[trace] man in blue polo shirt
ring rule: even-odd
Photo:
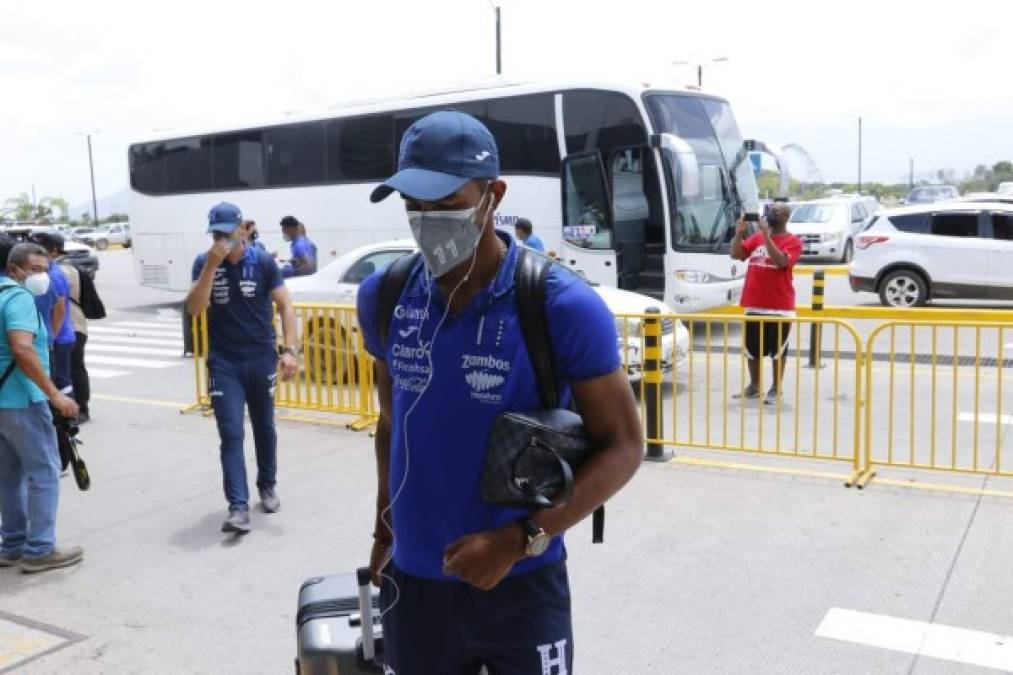
[[[494,230],[494,212],[506,193],[506,183],[499,179],[498,150],[490,132],[476,119],[455,111],[442,111],[421,118],[404,133],[397,173],[372,193],[374,203],[397,191],[404,200],[408,220],[424,258],[412,271],[392,314],[386,345],[378,333],[379,273],[368,278],[360,288],[357,307],[367,350],[376,357],[380,412],[376,441],[378,493],[371,564],[375,583],[381,586],[386,668],[398,675],[477,672],[483,664],[499,675],[538,673],[557,675],[570,672],[573,657],[569,591],[562,534],[616,492],[632,477],[642,459],[643,439],[631,388],[618,360],[613,315],[582,279],[555,265],[548,278],[546,308],[564,404],[573,396],[597,452],[581,467],[572,497],[565,505],[536,513],[484,503],[479,486],[492,421],[503,411],[538,408],[537,380],[519,328],[514,281],[519,247],[507,233]]]
[[[290,242],[290,260],[280,269],[284,278],[311,275],[317,271],[317,248],[307,236],[305,226],[293,216],[287,215],[280,222],[284,240]]]
[[[533,227],[531,221],[526,218],[518,218],[514,225],[515,229],[515,235],[518,241],[529,248],[541,252],[545,252],[544,244],[538,236],[533,233]]]
[[[208,216],[208,231],[213,237],[212,248],[196,257],[192,271],[194,284],[186,299],[186,310],[193,317],[207,310],[209,342],[209,392],[219,432],[225,496],[229,504],[229,513],[222,527],[222,531],[244,534],[250,531],[249,497],[244,454],[244,407],[248,408],[254,435],[258,473],[256,482],[263,511],[271,514],[281,507],[276,493],[277,441],[274,420],[274,393],[277,374],[285,381],[294,376],[298,367],[296,356],[296,325],[294,308],[274,260],[263,250],[249,245],[249,228],[236,206],[223,202],[213,207]],[[277,305],[281,316],[284,342],[279,365],[271,302]]]
[[[71,368],[72,353],[76,340],[70,309],[70,283],[57,261],[59,257],[65,254],[65,244],[63,236],[57,233],[41,232],[32,236],[33,241],[43,247],[50,259],[49,273],[54,302],[50,308],[51,314],[50,338],[51,358],[51,378],[58,389],[66,395],[73,395]]]
[[[46,329],[33,300],[49,291],[49,260],[44,250],[36,244],[22,243],[10,248],[10,240],[0,244],[0,400],[0,567],[20,566],[23,572],[38,572],[76,564],[83,559],[83,551],[78,547],[58,549],[55,544],[55,530],[59,496],[59,455],[50,407],[66,417],[77,416],[78,406],[72,399],[60,393],[49,379],[49,351]]]

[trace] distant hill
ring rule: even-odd
[[[126,187],[114,193],[97,199],[97,206],[98,216],[100,220],[106,218],[115,213],[127,213],[127,204],[129,191]],[[76,219],[85,213],[91,215],[92,211],[92,204],[90,200],[89,201],[70,207],[69,214],[71,218]]]

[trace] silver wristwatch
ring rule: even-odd
[[[545,532],[545,530],[536,524],[529,518],[523,518],[517,522],[526,538],[524,551],[526,556],[531,557],[537,557],[545,553],[551,541],[551,537]]]

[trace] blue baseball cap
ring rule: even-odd
[[[495,140],[489,130],[474,117],[457,111],[447,110],[432,113],[418,120],[407,129],[402,138],[397,172],[372,192],[370,199],[375,204],[396,191],[408,197],[423,201],[434,201],[442,199],[455,192],[471,179],[478,178],[496,179],[499,175],[499,155]]]
[[[239,208],[233,204],[225,202],[221,202],[212,207],[208,214],[208,233],[217,232],[221,232],[230,235],[243,220],[241,212]]]

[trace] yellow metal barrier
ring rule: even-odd
[[[1007,357],[1013,324],[1001,322],[943,321],[892,321],[876,327],[867,340],[865,435],[864,469],[857,484],[863,487],[875,474],[876,466],[892,466],[1000,476],[1013,476],[1013,462],[1009,458],[1011,441],[1003,431],[1013,419],[1013,402],[1007,400],[1011,391],[1006,382],[1012,362]]]
[[[355,416],[355,420],[348,424],[349,428],[364,429],[375,423],[378,413],[375,391],[373,358],[365,350],[354,307],[330,304],[295,303],[300,368],[293,379],[286,382],[279,380],[275,389],[275,405],[280,408],[318,413],[334,413]],[[208,343],[207,317],[206,312],[192,320],[196,391],[196,404],[187,410],[199,407],[206,411],[210,409],[207,365]]]
[[[811,458],[849,462],[852,472],[848,482],[856,480],[861,468],[862,341],[852,326],[838,319],[813,317],[794,318],[699,315],[643,315],[617,316],[620,349],[626,369],[637,383],[648,439],[648,455],[656,444],[698,449],[717,449],[768,455]],[[781,382],[781,395],[764,402],[773,376],[769,357],[763,359],[758,378],[759,399],[743,397],[749,381],[745,339],[746,324],[756,324],[761,345],[772,331],[786,331],[785,369]],[[803,342],[804,327],[818,324],[830,350],[824,352],[824,367],[806,368],[807,349]],[[651,344],[655,325],[660,329],[659,348]],[[650,368],[659,352],[663,373]]]
[[[913,310],[887,310],[894,319],[875,327],[864,341],[853,326],[827,308],[824,313],[801,308],[794,318],[703,314],[687,315],[635,314],[617,316],[618,350],[639,398],[648,444],[647,459],[668,460],[674,448],[734,451],[758,455],[843,461],[852,469],[846,483],[863,487],[874,477],[876,468],[886,466],[1013,477],[1012,439],[1002,432],[1013,422],[1012,388],[1007,381],[1013,362],[1007,355],[1013,347],[1013,313],[992,313],[994,321],[982,321],[975,312],[960,320],[945,310],[920,310],[916,318],[931,312],[932,321],[895,318]],[[296,304],[300,368],[295,379],[276,386],[276,405],[291,410],[354,416],[349,428],[362,429],[374,425],[378,415],[372,359],[365,350],[354,307],[325,304]],[[760,399],[742,397],[749,382],[745,334],[747,325],[755,325],[762,345],[773,331],[788,331],[780,396],[763,401],[772,379],[771,358],[763,358],[758,380]],[[192,320],[196,408],[210,411],[207,365],[208,335],[206,314]],[[816,329],[823,337],[815,361],[810,363],[806,335]],[[321,417],[288,417],[321,422]]]

